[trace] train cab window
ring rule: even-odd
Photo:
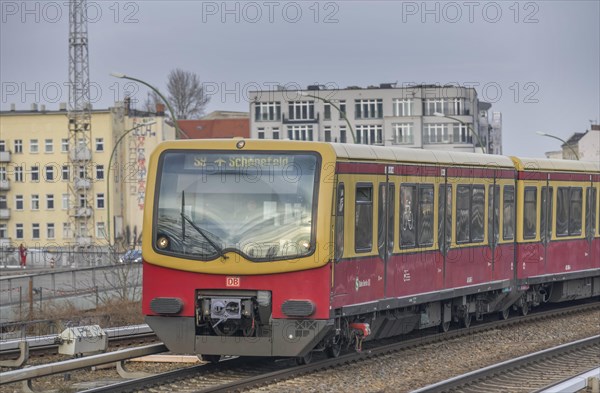
[[[335,222],[335,260],[338,261],[342,257],[344,249],[344,226],[345,194],[344,183],[339,183],[337,191],[336,211]]]
[[[452,185],[439,185],[438,204],[438,242],[440,246],[440,250],[443,252],[447,251],[451,244],[452,234]]]
[[[470,241],[470,221],[469,217],[470,207],[470,186],[459,185],[457,188],[456,203],[456,243],[465,243]]]
[[[371,251],[373,242],[373,186],[370,184],[358,184],[356,188],[355,223],[355,252],[367,252]]]
[[[553,187],[542,187],[541,196],[541,210],[540,214],[541,222],[541,229],[540,234],[542,241],[547,241],[551,240],[553,223],[552,224],[553,210]]]
[[[536,237],[537,229],[537,187],[525,187],[524,194],[524,201],[523,224],[523,239],[532,239]]]
[[[419,187],[419,207],[417,223],[418,229],[418,246],[429,246],[433,244],[433,234],[434,216],[433,212],[434,200],[434,190],[433,185],[423,185]]]
[[[582,228],[582,187],[558,187],[557,198],[556,235],[559,236],[580,235]]]
[[[597,214],[596,210],[597,206],[597,200],[596,189],[592,187],[588,187],[586,190],[586,237],[593,238],[596,231],[596,220]]]
[[[416,185],[402,185],[400,189],[400,245],[403,247],[412,247],[416,245],[416,219],[415,212],[416,190]]]
[[[499,239],[499,225],[500,185],[491,185],[489,186],[488,209],[488,243],[491,245],[496,245]]]
[[[514,186],[505,186],[503,190],[503,226],[502,230],[503,234],[503,240],[514,240],[514,219],[515,215],[514,194]]]

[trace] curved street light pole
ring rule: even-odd
[[[137,78],[126,75],[122,73],[112,72],[110,75],[117,78],[128,79],[142,84],[146,86],[152,90],[160,97],[167,107],[171,115],[175,128],[176,132],[180,137],[182,136],[189,140],[189,137],[179,126],[177,118],[175,113],[172,107],[169,102],[162,94],[158,89],[146,82]]]
[[[106,198],[107,204],[107,228],[106,228],[108,244],[111,248],[111,234],[110,227],[111,223],[110,200],[110,187],[111,179],[110,174],[112,166],[113,159],[118,146],[125,136],[129,134],[133,131],[145,126],[155,125],[156,121],[148,121],[150,122],[141,123],[126,131],[122,134],[114,145],[110,157],[106,176],[107,182]]]
[[[353,143],[357,144],[356,143],[356,139],[353,127],[352,126],[347,117],[345,112],[342,112],[340,108],[335,104],[329,100],[315,95],[309,94],[298,90],[298,94],[302,96],[310,97],[321,100],[322,101],[333,106],[345,120],[349,128],[352,137]]]
[[[565,145],[572,151],[575,156],[577,160],[580,160],[579,156],[575,150],[573,149],[571,145],[570,145],[564,140],[556,136],[539,131],[538,131],[535,133],[541,136],[544,136],[556,139],[560,141]]]
[[[486,147],[485,147],[480,139],[479,135],[474,130],[469,123],[467,123],[458,118],[446,115],[442,113],[438,112],[434,112],[434,116],[439,117],[443,117],[457,121],[468,128],[469,132],[474,136],[481,148],[484,154],[488,154],[487,151]]]

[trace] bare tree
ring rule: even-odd
[[[167,85],[168,98],[175,112],[177,119],[195,119],[200,117],[204,113],[205,105],[209,102],[209,98],[204,94],[204,90],[201,82],[197,74],[179,69],[174,69],[169,73]]]
[[[157,104],[163,103],[160,97],[157,93],[153,91],[148,91],[146,99],[143,104],[143,110],[147,112],[152,112],[152,113],[156,112],[157,106]]]

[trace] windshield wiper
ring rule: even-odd
[[[185,241],[185,225],[184,221],[187,221],[217,252],[221,258],[225,259],[229,258],[225,254],[222,248],[213,241],[206,235],[205,231],[196,225],[190,218],[185,215],[184,210],[185,200],[184,191],[182,191],[182,203],[181,207],[182,227],[182,240]]]

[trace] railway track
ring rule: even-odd
[[[600,302],[586,304],[532,314],[524,317],[517,317],[506,320],[495,321],[472,327],[468,329],[452,330],[446,333],[430,333],[424,336],[423,332],[399,342],[385,343],[393,340],[380,343],[365,343],[363,353],[350,353],[334,359],[317,359],[307,366],[296,366],[293,360],[287,359],[277,361],[261,359],[237,358],[222,361],[217,364],[206,364],[155,375],[150,377],[110,384],[84,391],[89,393],[106,392],[144,391],[167,392],[177,391],[188,392],[215,392],[238,391],[265,385],[319,371],[342,366],[346,364],[405,350],[429,344],[480,333],[490,330],[537,320],[549,319],[558,316],[600,308]],[[482,391],[480,388],[473,391]]]
[[[412,393],[438,393],[447,392],[476,393],[521,392],[526,393],[540,389],[597,367],[600,362],[600,335],[562,345],[512,360],[494,365],[447,380],[418,390]]]

